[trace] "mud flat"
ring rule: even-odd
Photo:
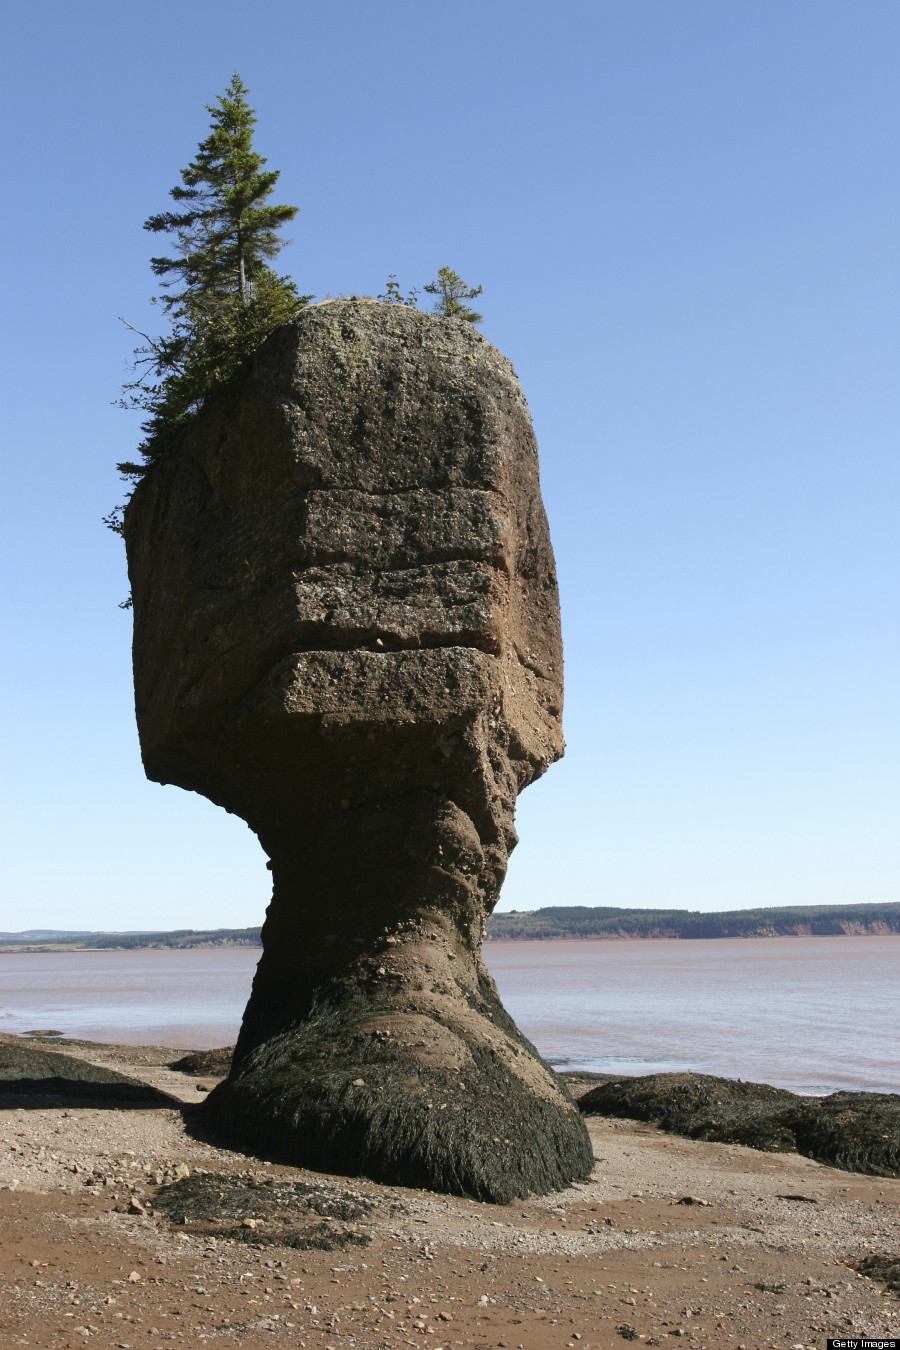
[[[512,1350],[678,1343],[724,1350],[824,1345],[825,1336],[900,1334],[896,1257],[900,1254],[900,1180],[838,1171],[808,1158],[668,1135],[653,1124],[593,1116],[586,1118],[596,1160],[590,1179],[555,1194],[501,1206],[272,1164],[192,1138],[192,1105],[214,1084],[216,1061],[200,1060],[192,1073],[169,1068],[184,1051],[53,1041],[52,1053],[95,1066],[104,1096],[84,1077],[79,1091],[61,1095],[56,1079],[20,1092],[11,1070],[0,1084],[0,1328],[4,1345],[123,1347],[215,1341],[255,1348],[282,1343],[324,1350],[328,1347],[507,1347]],[[141,1100],[115,1100],[115,1074],[154,1089]],[[4,1036],[0,1048],[22,1046],[32,1080],[40,1076],[34,1043]],[[572,1080],[573,1094],[592,1085]],[[865,1261],[877,1279],[856,1270]]]

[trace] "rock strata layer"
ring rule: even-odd
[[[204,1104],[207,1124],[223,1141],[316,1167],[503,1201],[586,1177],[593,1162],[586,1130],[565,1089],[508,1017],[480,957],[485,921],[496,903],[512,847],[516,795],[561,755],[562,653],[554,562],[539,487],[537,451],[527,406],[511,364],[468,324],[371,302],[332,302],[310,308],[266,342],[245,380],[192,423],[140,483],[126,513],[125,531],[134,604],[135,703],[147,776],[202,793],[249,823],[272,861],[273,895],[263,932],[264,946],[229,1077]]]

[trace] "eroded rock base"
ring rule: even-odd
[[[366,988],[355,968],[303,998],[309,1011],[291,1003],[291,990],[285,985],[273,997],[262,965],[246,1017],[231,1076],[203,1103],[201,1128],[219,1143],[299,1166],[503,1203],[528,1195],[561,1189],[591,1173],[592,1150],[584,1122],[564,1087],[505,1013],[486,970],[468,983],[469,966],[452,989],[390,987],[384,974]],[[255,999],[267,1009],[278,1003],[285,1025],[263,1038],[251,1047]]]

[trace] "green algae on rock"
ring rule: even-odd
[[[222,1141],[301,1164],[504,1201],[586,1177],[593,1163],[587,1131],[565,1088],[507,1016],[480,955],[486,919],[496,903],[513,846],[516,796],[562,754],[562,652],[555,568],[539,486],[537,450],[525,399],[510,363],[466,323],[372,302],[335,302],[310,308],[268,339],[243,381],[197,417],[139,484],[125,516],[125,535],[134,600],[136,709],[147,776],[197,791],[248,821],[270,858],[274,891],[263,932],[264,947],[229,1075],[201,1108],[206,1128]]]

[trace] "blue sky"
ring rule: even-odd
[[[122,495],[113,465],[135,451],[138,418],[112,408],[131,346],[116,316],[151,323],[148,216],[168,206],[167,193],[208,128],[205,110],[237,68],[259,113],[257,147],[282,174],[277,199],[301,206],[282,262],[305,293],[376,293],[394,272],[405,290],[447,263],[484,288],[482,332],[513,359],[532,408],[560,577],[567,659],[566,758],[520,799],[519,834],[502,908],[574,903],[715,908],[898,899],[900,774],[897,590],[900,142],[900,8],[891,0],[514,0],[264,0],[252,11],[233,0],[76,5],[35,1],[9,10],[2,59],[5,183],[13,204],[2,220],[6,316],[2,379],[4,841],[0,927],[176,927],[259,923],[269,897],[262,852],[245,826],[198,797],[144,781],[134,725],[123,549],[99,520]]]

